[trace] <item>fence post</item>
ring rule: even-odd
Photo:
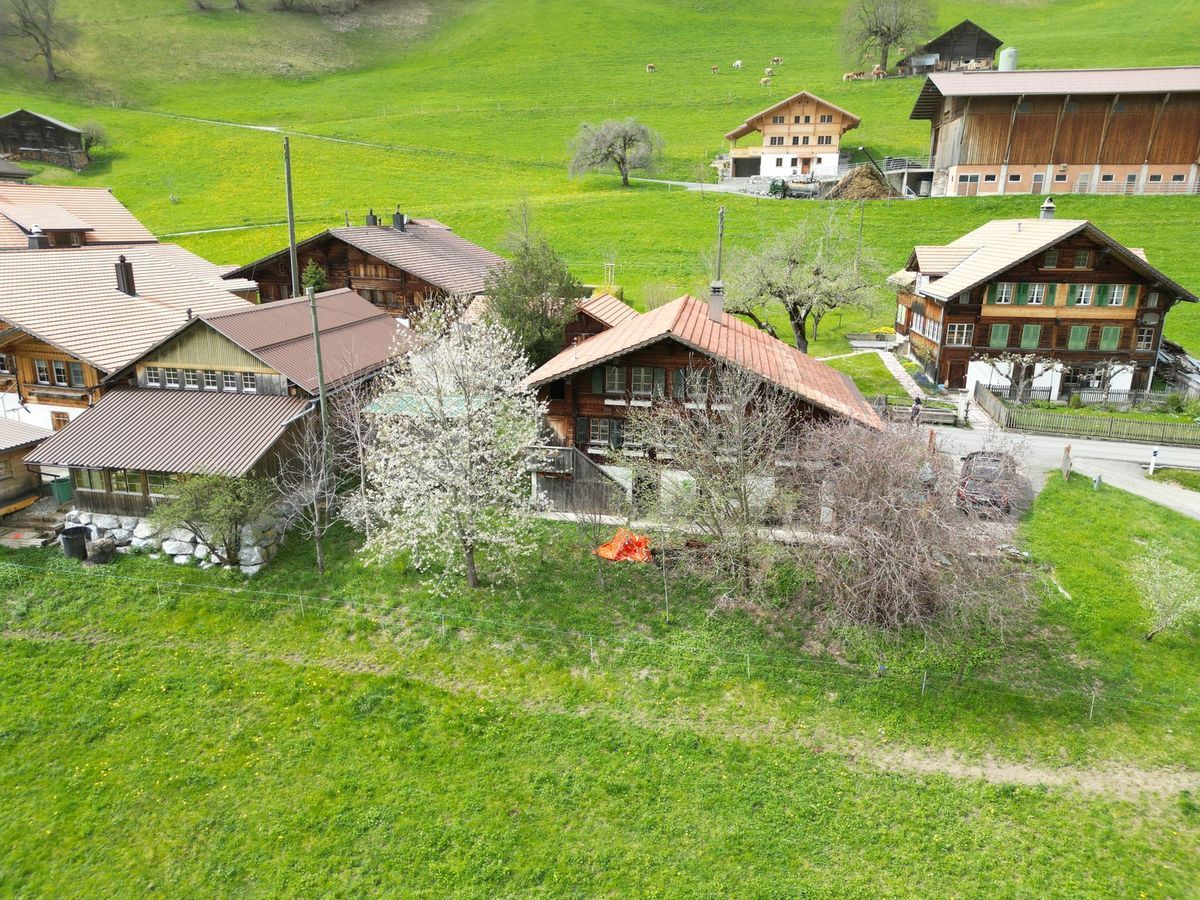
[[[750,655],[748,651],[746,654],[746,673],[748,680],[751,676],[751,668]]]
[[[921,687],[921,696],[924,696],[926,691],[927,675],[927,670],[923,672]]]
[[[443,611],[440,615],[440,633],[443,640],[446,636],[446,630],[445,615]]]
[[[1093,690],[1092,694],[1090,707],[1089,712],[1089,721],[1093,719],[1097,696],[1096,690]]]

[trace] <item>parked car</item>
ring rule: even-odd
[[[1015,498],[1012,493],[1017,480],[1017,464],[1014,458],[1006,453],[986,451],[976,451],[963,456],[959,484],[956,498],[958,506],[963,509],[988,510],[997,510],[1007,515],[1012,511]]]

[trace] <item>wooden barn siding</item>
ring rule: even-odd
[[[1054,138],[1054,133],[1057,126],[1062,104],[1059,98],[1028,98],[1029,112],[1017,114],[1014,119],[1009,164],[1013,165],[1046,164],[1048,157],[1048,152]]]
[[[1149,164],[1189,164],[1200,161],[1200,94],[1172,95],[1163,112],[1150,149]]]
[[[1099,163],[1104,164],[1135,163],[1141,164],[1145,159],[1157,110],[1161,105],[1161,97],[1141,97],[1129,96],[1120,99],[1125,105],[1124,111],[1113,112],[1104,140],[1104,144],[1099,156]]]

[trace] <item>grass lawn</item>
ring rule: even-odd
[[[1159,469],[1151,477],[1156,480],[1170,482],[1191,490],[1200,492],[1200,471],[1176,469]]]
[[[660,576],[651,568],[611,566],[603,589],[575,529],[548,525],[519,585],[435,594],[401,563],[366,569],[345,532],[336,534],[331,575],[319,584],[307,548],[293,542],[251,585],[260,590],[325,595],[329,604],[255,603],[213,589],[244,582],[144,558],[123,558],[108,574],[180,580],[188,590],[83,575],[76,565],[42,552],[7,553],[2,559],[55,568],[55,576],[1,571],[0,752],[0,883],[6,892],[34,894],[147,892],[166,883],[179,893],[695,894],[944,895],[1044,894],[1186,896],[1199,875],[1200,807],[1177,788],[1144,795],[1127,789],[1170,766],[1193,772],[1200,753],[1200,632],[1194,627],[1142,642],[1144,615],[1125,570],[1132,540],[1160,540],[1183,565],[1200,568],[1200,524],[1107,487],[1097,497],[1085,478],[1052,479],[1022,528],[1023,541],[1072,598],[1052,591],[1034,620],[1018,625],[1005,648],[973,650],[972,678],[959,690],[951,685],[960,650],[821,633],[806,611],[711,612],[711,596],[684,575],[671,581],[672,621],[665,619]],[[968,761],[993,757],[1050,777],[1062,770],[1101,773],[1098,792],[976,781],[947,765],[958,754]],[[1101,691],[1095,718],[1087,715],[1090,688]],[[863,676],[882,659],[889,667],[884,679]],[[1031,699],[1054,687],[1059,699]]]
[[[1044,401],[1031,401],[1024,404],[1006,404],[1015,409],[1033,409],[1075,416],[1110,418],[1138,421],[1189,424],[1196,424],[1199,418],[1194,411],[1180,412],[1171,412],[1136,409],[1120,409],[1101,405],[1072,407],[1068,405]]]
[[[826,360],[828,365],[850,376],[855,382],[861,392],[867,397],[883,396],[909,401],[909,395],[875,352],[866,352],[855,355]]]

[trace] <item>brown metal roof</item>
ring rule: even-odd
[[[14,181],[12,180],[23,181],[33,176],[33,172],[23,168],[11,162],[6,159],[0,158],[0,181],[5,180]]]
[[[301,242],[301,247],[330,235],[390,264],[419,277],[449,294],[476,295],[483,292],[487,275],[493,269],[507,264],[504,258],[466,240],[441,223],[431,219],[416,219],[408,222],[404,231],[384,226],[355,226],[334,228]],[[245,266],[232,273],[232,277],[252,277],[256,268],[267,262],[286,255],[287,251],[283,250]]]
[[[740,366],[789,391],[818,407],[872,427],[880,427],[881,421],[848,376],[726,312],[719,323],[710,319],[708,304],[686,294],[658,309],[633,318],[564,350],[527,377],[526,384],[540,386],[665,339],[673,339],[707,356]]]
[[[587,299],[579,304],[579,310],[599,322],[609,327],[613,327],[629,319],[637,317],[641,314],[622,300],[611,294],[605,293]]]
[[[1024,70],[1001,71],[995,70],[940,72],[928,76],[910,115],[910,119],[931,119],[938,113],[942,97],[1062,95],[1200,93],[1200,66],[1106,69]]]
[[[10,418],[0,417],[0,452],[7,451],[42,441],[55,433],[51,430]]]
[[[109,244],[154,243],[157,239],[107,189],[0,182],[0,204],[7,208],[0,216],[0,250],[28,250],[28,228],[19,224],[20,220],[39,225],[46,231],[52,227],[39,220],[45,211],[57,210],[56,216],[63,214],[88,227],[84,239],[86,244]],[[66,226],[68,230],[82,230],[76,226]]]
[[[186,267],[179,262],[186,251],[172,245],[149,244],[121,247],[93,247],[13,251],[0,254],[0,320],[52,345],[108,373],[123,367],[187,322],[187,310],[198,316],[233,311],[253,306],[227,289],[212,266],[194,255]],[[137,296],[130,296],[118,290],[114,266],[122,254],[132,265]],[[207,266],[208,276],[199,275]]]
[[[802,90],[746,119],[744,124],[725,135],[728,140],[736,140],[750,133],[760,130],[756,123],[765,116],[803,97],[807,97],[816,103],[839,112],[844,116],[842,133],[858,126],[860,122],[860,118],[846,110],[806,90]],[[850,120],[850,124],[846,124],[846,120]]]
[[[317,294],[317,311],[326,386],[332,386],[378,370],[394,357],[408,351],[414,343],[413,331],[353,291],[344,288]],[[227,314],[204,316],[203,322],[259,358],[310,394],[318,390],[310,308],[306,298],[252,306]]]
[[[305,397],[143,389],[118,389],[112,391],[24,457],[26,464],[113,469],[121,468],[194,474],[203,473],[245,475],[284,433],[287,424],[311,404]]]

